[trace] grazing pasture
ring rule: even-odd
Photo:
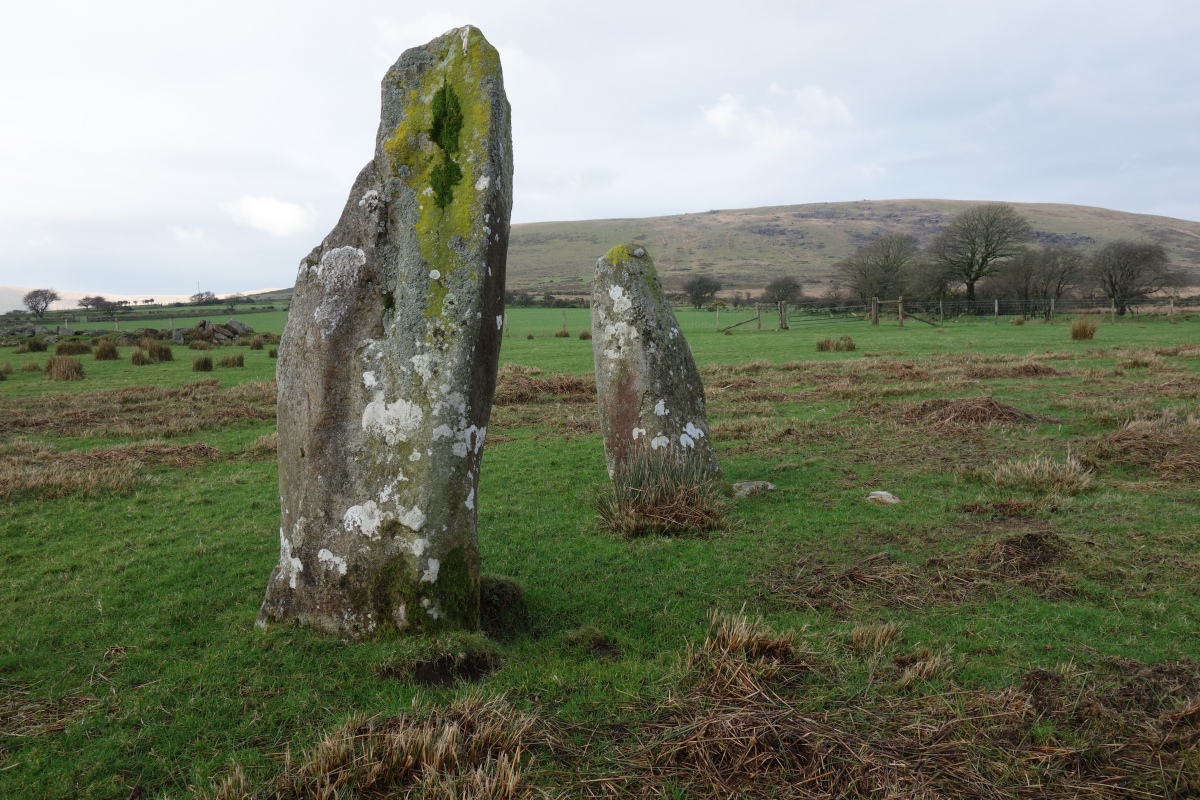
[[[194,373],[188,348],[142,366],[80,352],[82,380],[49,380],[46,352],[0,353],[0,469],[0,797],[13,798],[244,797],[523,796],[814,797],[938,796],[1185,797],[1200,791],[1200,320],[1098,321],[1093,340],[1072,340],[1070,320],[993,325],[991,318],[928,325],[795,320],[789,332],[744,325],[724,336],[711,312],[678,312],[705,381],[712,432],[726,480],[770,480],[778,491],[722,503],[716,527],[681,535],[624,537],[602,526],[597,510],[608,490],[592,385],[588,312],[561,310],[512,309],[480,483],[479,533],[486,580],[483,635],[447,635],[426,640],[343,642],[290,626],[256,630],[254,620],[279,549],[274,427],[274,361],[266,349],[214,348],[212,372]],[[851,336],[855,350],[817,350],[819,341]],[[901,503],[877,506],[864,500],[875,489],[893,493]],[[232,352],[245,366],[221,366]]]

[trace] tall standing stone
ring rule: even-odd
[[[512,191],[510,115],[497,52],[475,27],[463,27],[404,53],[383,79],[381,117],[374,158],[360,171],[336,228],[301,263],[277,364],[279,464],[281,506],[280,561],[271,574],[258,621],[291,620],[345,636],[385,635],[393,632],[478,627],[480,560],[476,512],[478,475],[497,372]]]
[[[642,247],[622,245],[612,248],[596,265],[592,297],[592,336],[599,411],[609,475],[615,478],[632,455],[648,452],[701,463],[704,473],[716,478],[720,472],[708,428],[703,384],[688,346],[660,284],[651,257]]]

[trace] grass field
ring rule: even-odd
[[[625,539],[600,529],[592,503],[607,483],[592,393],[552,376],[591,370],[587,311],[566,310],[570,338],[554,338],[561,311],[513,309],[480,485],[480,541],[486,573],[516,580],[524,596],[486,627],[502,665],[478,682],[426,687],[398,677],[390,666],[412,656],[412,642],[342,642],[288,626],[259,631],[252,625],[278,552],[273,367],[267,352],[240,348],[246,367],[192,373],[193,350],[174,348],[175,361],[139,367],[82,356],[85,380],[57,383],[21,368],[49,354],[0,352],[13,369],[0,386],[0,798],[189,797],[229,778],[222,797],[372,797],[461,795],[472,781],[491,788],[474,796],[812,797],[1184,797],[1200,795],[1200,514],[1195,491],[1200,472],[1200,320],[1101,323],[1093,341],[1070,342],[1067,323],[950,322],[944,328],[796,321],[792,330],[717,332],[714,314],[681,310],[679,318],[705,378],[712,432],[727,480],[772,480],[778,492],[736,501],[722,529],[703,535]],[[420,771],[389,750],[416,726],[449,742],[452,726],[492,745]],[[504,388],[516,380],[547,388],[534,402],[505,402]],[[851,335],[854,352],[815,352],[819,339]],[[897,495],[898,506],[867,503],[873,489]],[[428,765],[433,746],[406,751]]]

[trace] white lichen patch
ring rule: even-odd
[[[619,286],[612,286],[609,290],[609,295],[612,301],[614,311],[618,314],[623,314],[632,309],[632,301],[626,294],[623,288]]]
[[[669,412],[665,405],[665,400],[660,399],[654,407],[654,412],[656,416],[667,416]]]
[[[345,530],[352,532],[357,529],[363,535],[376,540],[379,536],[379,527],[387,516],[373,500],[369,500],[362,504],[350,507],[344,514],[343,523]]]
[[[435,269],[430,271],[429,276],[430,280],[438,280],[441,278],[441,274],[439,270]]]
[[[365,389],[371,390],[375,388],[378,384],[375,373],[374,371],[368,371],[363,373],[363,381]]]
[[[705,436],[704,431],[696,426],[692,422],[688,422],[685,427],[684,433],[695,440],[699,440]]]
[[[468,496],[463,505],[469,510],[474,510],[475,506],[474,498],[475,496],[475,491],[473,487],[470,491]]]
[[[664,434],[660,433],[651,440],[651,446],[654,451],[660,448],[668,447],[671,441]]]
[[[503,315],[497,315],[496,319],[497,329],[499,330],[503,328]]]
[[[360,199],[357,205],[361,208],[364,207],[374,210],[378,203],[379,193],[377,190],[372,189],[367,191]]]
[[[347,564],[346,559],[335,555],[328,549],[320,549],[317,555],[318,561],[322,563],[327,570],[334,571],[343,576],[347,573]]]
[[[378,396],[364,408],[362,419],[363,430],[371,434],[382,435],[387,443],[391,445],[408,440],[412,433],[417,430],[424,418],[424,413],[420,406],[402,399],[392,403],[387,403],[382,396]]]
[[[347,246],[330,250],[324,253],[317,268],[316,275],[323,285],[323,292],[321,301],[314,312],[314,319],[319,326],[323,336],[327,336],[340,325],[349,310],[352,291],[359,281],[361,270],[366,262],[365,252],[358,248]]]
[[[400,522],[411,530],[418,533],[425,524],[426,520],[426,516],[422,510],[418,507],[414,506],[412,509],[402,513],[398,518]]]
[[[475,184],[475,189],[479,191],[483,191],[489,188],[490,184],[490,176],[486,175],[481,175]]]
[[[440,563],[438,559],[430,558],[427,563],[427,566],[419,582],[435,583],[437,579],[440,567]]]
[[[415,557],[420,558],[423,554],[430,544],[428,539],[421,538],[414,541],[408,547]]]
[[[647,432],[645,428],[634,427],[632,431],[632,439],[636,442],[640,436],[644,436]]]
[[[432,376],[432,366],[433,360],[431,355],[426,353],[421,353],[411,357],[411,362],[416,373],[421,377],[423,381],[429,381]]]
[[[411,462],[415,462],[421,460],[421,451],[414,449],[412,453],[409,456],[408,460]]]
[[[685,449],[694,448],[695,442],[693,438],[685,433],[680,435],[679,439],[681,446],[685,448]]]
[[[297,586],[297,575],[303,571],[303,564],[299,559],[292,556],[291,543],[280,528],[280,557],[279,566],[281,577],[287,579],[290,588],[294,590]]]

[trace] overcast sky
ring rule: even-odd
[[[293,284],[297,263],[334,225],[355,174],[372,155],[379,110],[379,81],[401,52],[464,23],[476,24],[500,51],[512,110],[515,164],[514,222],[658,215],[778,204],[892,198],[941,198],[1073,203],[1200,220],[1200,6],[1192,0],[1086,0],[767,2],[456,2],[269,0],[173,2],[43,0],[6,6],[0,72],[0,284],[131,293],[229,292]]]

